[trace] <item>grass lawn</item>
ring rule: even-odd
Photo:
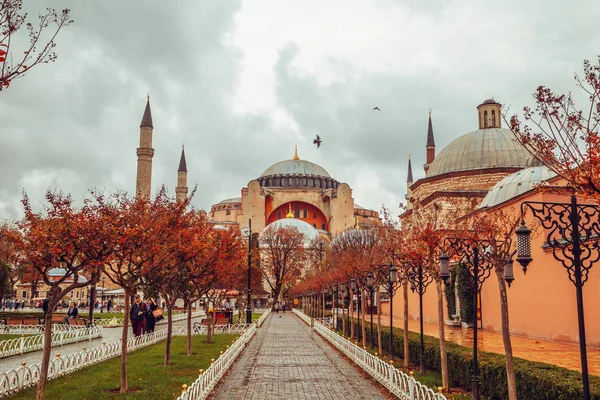
[[[19,338],[22,336],[33,336],[36,334],[0,334],[0,342],[9,340],[17,338]]]
[[[255,320],[259,318],[263,314],[261,313],[252,313],[252,319]],[[233,317],[233,323],[236,324],[238,323],[238,315],[236,312],[235,315]],[[245,312],[244,310],[242,317],[242,321],[245,322]]]
[[[123,395],[118,393],[120,378],[120,357],[91,366],[47,383],[45,394],[45,398],[58,400],[113,399],[143,400],[152,399],[173,399],[181,394],[183,384],[191,385],[198,377],[200,369],[206,369],[210,366],[212,358],[217,359],[220,351],[225,351],[227,346],[240,335],[214,335],[211,344],[205,344],[206,336],[192,336],[194,353],[191,357],[186,354],[186,337],[173,337],[171,352],[171,365],[167,367],[163,366],[165,341],[128,354],[128,384],[130,391]],[[18,393],[10,398],[27,400],[35,398],[35,387]]]

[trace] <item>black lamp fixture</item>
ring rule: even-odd
[[[394,264],[392,264],[392,265],[389,272],[389,281],[393,283],[396,283],[398,280],[398,271]]]
[[[373,281],[374,277],[373,273],[369,271],[367,274],[366,279],[366,285],[369,289],[373,288]]]
[[[516,261],[520,263],[523,269],[524,273],[526,273],[527,267],[532,261],[531,252],[531,229],[526,226],[524,219],[522,219],[520,225],[515,232],[516,234],[516,240],[517,254]]]
[[[445,252],[444,252],[439,256],[440,268],[440,276],[443,281],[446,282],[450,276],[450,270],[449,272],[450,262],[450,256]]]

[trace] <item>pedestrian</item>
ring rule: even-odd
[[[135,294],[135,300],[131,307],[130,312],[130,319],[132,323],[132,327],[134,336],[137,337],[141,335],[144,322],[144,305],[139,294]]]
[[[279,302],[275,303],[275,309],[276,313],[279,313],[279,303],[277,303]]]
[[[282,312],[283,312],[285,313],[287,305],[285,304],[287,303],[283,303],[282,308]]]
[[[67,312],[67,316],[63,319],[64,323],[67,324],[69,323],[69,319],[73,319],[78,317],[78,309],[74,303],[72,301]]]
[[[112,299],[109,299],[106,305],[107,311],[108,312],[110,312],[112,305]]]
[[[148,298],[145,302],[145,310],[144,314],[145,318],[145,327],[144,329],[145,333],[150,333],[154,332],[155,327],[156,319],[154,312],[158,307],[156,303],[152,298]]]

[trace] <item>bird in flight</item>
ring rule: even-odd
[[[316,135],[316,139],[313,140],[313,143],[317,145],[317,148],[320,148],[320,145],[322,141],[319,136],[320,135]]]
[[[379,107],[377,107],[377,106],[372,109],[375,110],[381,111]]]

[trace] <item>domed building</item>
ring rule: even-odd
[[[479,129],[462,135],[449,144],[436,156],[431,111],[429,117],[426,149],[427,157],[425,167],[425,177],[414,182],[412,176],[412,167],[409,159],[409,169],[407,183],[408,189],[407,196],[409,212],[404,214],[404,218],[410,214],[410,209],[417,200],[423,207],[434,201],[456,205],[475,202],[479,203],[493,186],[506,176],[525,168],[539,165],[523,146],[516,141],[511,131],[501,126],[501,105],[491,98],[478,105],[478,121]]]
[[[249,220],[252,220],[252,231],[260,231],[273,222],[285,219],[290,212],[294,219],[301,221],[316,230],[334,236],[355,225],[355,220],[364,225],[378,224],[380,220],[377,212],[365,209],[355,204],[352,195],[352,190],[348,184],[340,182],[332,177],[322,166],[299,158],[297,148],[292,159],[281,161],[270,166],[258,177],[250,181],[246,187],[242,188],[240,197],[226,199],[212,206],[208,217],[210,221],[218,225],[237,225],[241,228],[247,228]]]

